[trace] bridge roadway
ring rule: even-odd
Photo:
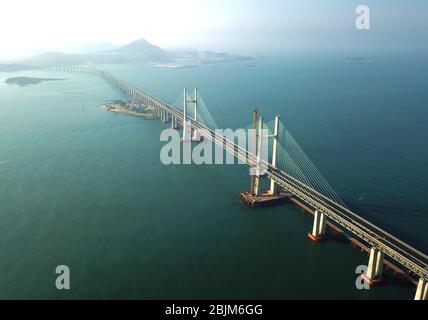
[[[263,162],[267,169],[266,176],[277,183],[280,187],[292,194],[295,198],[299,199],[314,210],[318,210],[327,216],[330,221],[346,229],[348,233],[356,236],[372,247],[376,248],[395,261],[409,270],[419,275],[422,280],[428,281],[428,256],[406,243],[336,202],[321,194],[311,187],[273,166],[269,163]],[[177,119],[181,122],[185,119],[182,111],[154,96],[144,91],[139,89],[124,81],[117,78],[108,72],[99,69],[92,63],[90,72],[100,75],[132,97],[136,99],[140,99],[146,106],[150,106],[161,109]],[[208,138],[214,143],[229,152],[233,153],[235,157],[246,163],[249,167],[256,167],[257,160],[256,156],[223,136],[219,136],[215,131],[198,122],[191,121],[191,128],[198,131],[204,138]]]

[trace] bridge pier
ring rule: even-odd
[[[366,274],[362,275],[363,280],[370,285],[373,285],[378,283],[382,280],[382,276],[384,260],[384,253],[382,252],[378,249],[374,247],[372,247],[370,253],[369,262]]]
[[[323,240],[324,240],[325,236],[326,226],[326,216],[321,212],[317,210],[316,210],[314,214],[314,223],[312,232],[308,232],[308,237],[312,240],[316,242]]]
[[[428,281],[425,279],[421,277],[418,283],[417,289],[416,291],[415,300],[428,300]]]

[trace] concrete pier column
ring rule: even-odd
[[[370,253],[369,261],[367,271],[365,275],[363,275],[363,279],[368,283],[371,285],[380,282],[382,277],[383,269],[384,257],[384,253],[382,252],[378,249],[374,247],[372,247]]]
[[[319,241],[323,239],[324,239],[326,227],[326,216],[321,212],[317,210],[316,210],[314,214],[314,222],[312,232],[308,233],[309,238],[313,240],[314,241]]]
[[[417,289],[416,291],[415,300],[428,300],[428,281],[425,279],[421,277],[418,283]]]

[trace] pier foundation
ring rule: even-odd
[[[314,223],[312,232],[308,232],[308,237],[312,240],[316,242],[320,241],[325,239],[326,221],[326,216],[321,212],[317,210],[316,210],[314,214]]]
[[[384,261],[384,253],[382,252],[378,249],[374,247],[372,247],[370,253],[369,262],[366,274],[362,275],[363,280],[369,284],[369,285],[373,285],[378,283],[381,282],[382,278],[383,267]]]
[[[240,192],[240,199],[243,203],[247,204],[252,207],[264,207],[278,205],[289,202],[290,200],[291,194],[286,192],[277,192],[274,196],[268,191],[260,193],[259,195],[252,194],[249,192]]]

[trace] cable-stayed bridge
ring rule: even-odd
[[[278,115],[273,122],[264,123],[262,118],[254,118],[257,143],[253,148],[243,148],[232,139],[218,134],[215,122],[211,117],[197,91],[191,96],[184,89],[182,109],[166,102],[118,78],[109,72],[102,70],[90,62],[81,66],[55,67],[43,68],[43,70],[92,73],[102,77],[134,99],[138,100],[156,113],[163,122],[170,122],[173,129],[183,127],[183,140],[191,139],[191,135],[196,132],[216,145],[230,153],[254,170],[255,174],[252,178],[250,192],[241,194],[247,202],[254,205],[267,199],[273,201],[286,197],[304,209],[314,214],[314,222],[313,229],[308,235],[314,242],[323,239],[326,233],[326,226],[338,230],[344,230],[348,237],[360,246],[370,252],[368,267],[363,277],[366,282],[373,284],[381,280],[384,264],[395,265],[418,277],[415,300],[428,300],[428,256],[415,248],[350,210],[306,155],[302,149],[280,121]],[[269,157],[265,159],[260,156],[262,128],[269,130],[268,151]],[[270,189],[263,193],[259,181],[263,175],[270,180]],[[261,171],[260,166],[266,169]],[[389,260],[384,260],[385,255]]]

